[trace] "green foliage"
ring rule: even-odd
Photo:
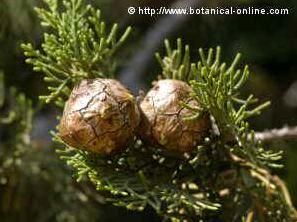
[[[240,166],[249,168],[246,172],[243,167],[240,175],[244,184],[246,190],[252,189],[257,195],[249,194],[251,199],[260,203],[267,208],[267,212],[260,212],[266,217],[270,217],[269,221],[288,221],[290,217],[290,208],[286,202],[284,196],[264,167],[280,167],[280,165],[274,162],[280,160],[282,152],[275,153],[271,150],[265,151],[260,140],[259,142],[254,136],[254,132],[249,129],[249,125],[246,119],[260,114],[261,110],[269,106],[270,102],[267,102],[249,110],[250,105],[258,101],[251,95],[245,100],[240,98],[240,89],[248,79],[249,71],[247,66],[242,70],[236,68],[240,58],[240,53],[236,57],[228,69],[225,63],[220,63],[220,49],[218,46],[215,56],[212,49],[209,50],[207,58],[204,54],[202,49],[199,50],[201,61],[196,65],[192,64],[191,69],[196,79],[189,81],[194,91],[193,98],[197,100],[203,109],[207,110],[212,115],[219,130],[219,140],[226,150],[226,154],[231,156],[232,160],[236,162],[241,160]],[[272,189],[271,194],[263,195],[264,189]],[[279,209],[279,205],[288,206],[283,209]]]
[[[165,154],[160,150],[154,147],[149,147],[136,140],[134,145],[128,146],[125,152],[111,157],[104,157],[81,151],[75,150],[63,143],[57,135],[55,135],[55,141],[64,144],[58,152],[63,160],[76,169],[77,180],[80,181],[87,179],[91,180],[96,186],[97,190],[104,193],[109,193],[105,199],[115,205],[125,207],[131,210],[142,210],[149,206],[153,208],[157,213],[169,219],[177,218],[182,219],[182,218],[194,220],[198,214],[203,218],[204,208],[211,211],[219,209],[220,205],[209,200],[208,194],[202,194],[205,190],[215,196],[210,188],[205,187],[204,182],[210,172],[201,173],[201,167],[205,168],[210,166],[210,162],[205,166],[199,162],[200,158],[195,155],[186,155],[185,157],[169,156]],[[196,180],[201,184],[201,188],[196,185]]]
[[[184,49],[184,54],[183,52],[183,48],[181,39],[177,39],[177,49],[172,50],[171,46],[170,45],[169,40],[165,40],[165,47],[167,55],[166,55],[163,59],[159,53],[156,53],[156,57],[158,61],[162,68],[162,74],[164,78],[171,79],[176,79],[186,81],[191,79],[195,77],[191,76],[190,67],[191,69],[190,56],[190,49],[189,45],[186,45]]]
[[[197,114],[189,118],[198,118],[204,110],[210,113],[213,117],[219,129],[220,138],[223,142],[227,142],[231,140],[236,140],[239,146],[235,150],[246,156],[253,161],[258,161],[260,165],[264,165],[276,167],[282,166],[272,162],[281,159],[282,152],[276,153],[272,153],[271,151],[265,152],[260,141],[257,141],[254,137],[254,132],[249,129],[249,124],[245,121],[249,118],[260,114],[261,111],[270,105],[270,102],[266,102],[250,110],[249,107],[258,101],[252,94],[245,100],[240,98],[240,89],[247,82],[249,75],[249,69],[246,65],[243,70],[236,68],[240,60],[241,54],[237,54],[230,67],[220,61],[221,53],[220,47],[217,48],[215,54],[213,49],[210,49],[206,57],[202,49],[199,50],[201,60],[197,63],[191,63],[189,56],[190,53],[189,46],[186,46],[183,55],[181,39],[177,39],[177,49],[172,50],[168,40],[164,40],[167,54],[162,60],[158,52],[156,56],[163,70],[163,77],[182,80],[190,83],[194,91],[192,96],[202,107],[190,107],[185,104],[183,105],[192,110]]]
[[[105,22],[101,21],[101,15],[100,10],[96,10],[89,5],[84,5],[82,1],[75,0],[67,1],[63,1],[61,13],[59,10],[60,1],[56,0],[44,0],[49,9],[36,8],[36,10],[42,21],[41,24],[45,27],[49,28],[50,34],[44,33],[44,42],[42,45],[42,51],[34,49],[31,44],[23,44],[22,47],[25,51],[25,55],[30,58],[25,61],[33,65],[35,71],[46,73],[44,80],[49,83],[49,87],[50,95],[41,97],[41,99],[48,103],[54,100],[58,106],[63,107],[63,101],[69,96],[70,90],[76,83],[85,78],[108,77],[112,77],[114,72],[115,64],[114,56],[117,50],[123,43],[129,35],[131,28],[127,28],[123,35],[118,38],[118,25],[114,24],[108,33]]]
[[[163,69],[163,78],[171,77],[189,82],[193,89],[192,98],[198,101],[201,107],[193,107],[183,104],[187,108],[193,110],[196,114],[188,118],[199,118],[204,111],[209,112],[213,118],[214,123],[217,128],[218,144],[222,149],[225,149],[225,156],[243,168],[240,173],[241,178],[246,191],[251,190],[259,195],[250,195],[249,199],[255,199],[264,206],[268,208],[266,212],[262,212],[265,217],[269,216],[270,221],[286,221],[290,220],[290,215],[294,210],[290,204],[290,200],[285,200],[285,193],[282,192],[265,167],[280,167],[282,166],[275,162],[281,159],[282,151],[276,153],[270,150],[265,150],[261,142],[255,138],[255,132],[249,129],[249,125],[246,119],[260,114],[262,110],[271,104],[268,102],[264,103],[249,110],[250,106],[258,101],[251,95],[245,100],[240,98],[240,89],[248,79],[249,73],[248,65],[243,70],[235,68],[239,62],[241,55],[238,53],[229,67],[220,61],[221,53],[220,47],[217,48],[215,54],[213,49],[209,49],[207,57],[201,48],[199,51],[201,62],[189,64],[189,50],[187,45],[185,48],[185,56],[182,55],[181,39],[177,41],[177,49],[172,50],[167,40],[165,42],[167,54],[165,58],[161,59],[158,53],[157,57]],[[263,193],[266,188],[274,190],[270,193],[263,197]],[[241,200],[239,198],[236,205],[240,205]],[[286,207],[279,209],[279,204]],[[248,171],[243,170],[247,167]],[[246,198],[245,195],[240,198]],[[178,74],[176,76],[176,69]]]
[[[105,196],[106,201],[118,206],[122,206],[132,210],[142,210],[147,207],[151,207],[166,220],[179,221],[235,221],[245,219],[248,212],[255,212],[256,220],[263,221],[267,218],[271,221],[290,221],[292,210],[276,180],[267,170],[265,166],[279,166],[273,162],[279,159],[281,153],[274,153],[270,151],[265,151],[261,143],[255,139],[253,131],[249,129],[246,119],[257,114],[270,103],[265,103],[251,110],[247,107],[257,101],[251,96],[246,100],[239,99],[239,90],[248,77],[249,72],[246,66],[243,71],[235,69],[239,59],[238,55],[229,67],[220,61],[220,48],[217,49],[215,56],[210,48],[207,58],[200,49],[200,61],[192,64],[190,58],[189,46],[185,46],[185,54],[180,39],[178,45],[177,49],[172,50],[167,40],[165,43],[167,54],[163,59],[158,53],[157,57],[163,69],[163,77],[168,78],[180,79],[190,83],[193,89],[192,97],[198,101],[201,107],[193,107],[183,104],[187,108],[195,111],[196,115],[188,118],[199,118],[202,112],[207,112],[211,114],[215,124],[218,128],[218,133],[212,132],[195,151],[182,155],[169,154],[155,147],[150,147],[136,137],[134,142],[121,153],[110,157],[105,157],[74,149],[65,144],[56,133],[52,132],[55,141],[59,147],[58,152],[61,158],[69,165],[75,169],[75,175],[78,181],[90,180],[101,194]],[[50,10],[37,9],[44,25],[51,27],[50,34],[45,34],[43,46],[44,54],[35,49],[29,44],[23,46],[26,56],[30,57],[27,61],[33,64],[36,70],[44,73],[46,82],[57,85],[48,89],[53,92],[48,96],[41,98],[48,102],[55,101],[62,109],[73,86],[80,80],[85,78],[110,77],[115,64],[112,56],[118,47],[126,38],[128,31],[117,42],[115,36],[116,28],[112,28],[111,35],[101,35],[106,26],[99,21],[100,13],[89,6],[85,6],[80,0],[73,0],[69,3],[63,2],[65,11],[59,13],[58,6],[59,1],[47,1]]]

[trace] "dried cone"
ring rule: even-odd
[[[113,152],[118,151],[126,147],[129,142],[133,140],[135,128],[137,127],[140,119],[139,111],[133,96],[128,90],[117,81],[112,79],[94,79],[92,80],[84,80],[74,88],[66,104],[60,124],[59,129],[59,134],[63,141],[75,148],[81,149],[101,154],[109,154]]]
[[[189,110],[181,105],[182,101],[194,107],[199,107],[199,104],[188,95],[192,92],[191,87],[184,82],[177,80],[159,80],[147,94],[140,105],[143,117],[140,126],[140,137],[154,145],[160,146],[168,150],[180,152],[187,152],[192,150],[200,144],[207,133],[211,126],[209,116],[205,115],[200,118],[193,119],[193,120],[185,117],[193,116],[193,111]]]

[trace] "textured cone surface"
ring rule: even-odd
[[[130,92],[117,81],[112,79],[94,79],[92,80],[84,80],[74,88],[66,104],[60,124],[59,129],[60,136],[66,143],[75,148],[81,149],[101,154],[108,154],[123,149],[132,140],[133,140],[135,128],[137,127],[140,118],[138,109],[134,98]]]
[[[180,152],[185,152],[193,150],[198,145],[202,142],[203,138],[209,130],[211,125],[210,123],[209,116],[207,115],[191,120],[185,118],[194,115],[193,111],[183,107],[180,103],[184,102],[194,107],[199,107],[199,104],[194,100],[189,97],[192,90],[190,86],[184,82],[177,80],[159,80],[147,94],[140,105],[143,117],[139,129],[141,137],[145,140],[153,145],[162,147],[168,150]]]

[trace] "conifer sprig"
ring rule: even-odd
[[[187,108],[192,110],[197,113],[188,118],[199,118],[202,112],[209,112],[212,116],[219,132],[218,139],[216,146],[224,152],[223,156],[230,157],[230,161],[240,166],[242,170],[239,174],[238,180],[242,180],[244,186],[239,185],[241,182],[237,181],[238,190],[243,189],[247,191],[248,195],[243,195],[242,198],[250,198],[259,203],[267,208],[266,212],[257,212],[263,217],[269,216],[271,221],[292,220],[291,215],[292,211],[296,218],[295,210],[291,206],[290,201],[286,200],[286,195],[278,184],[278,179],[270,174],[266,167],[281,167],[278,161],[282,159],[282,151],[276,152],[264,148],[262,142],[256,139],[254,131],[250,129],[247,119],[260,114],[262,110],[269,106],[271,102],[266,102],[257,106],[253,105],[258,101],[251,95],[246,99],[241,99],[240,94],[241,87],[245,84],[249,76],[249,70],[247,65],[243,70],[237,68],[241,55],[238,53],[229,67],[225,63],[221,63],[221,50],[218,46],[216,50],[209,49],[207,56],[202,49],[199,49],[200,60],[196,63],[192,63],[187,59],[185,64],[180,58],[188,58],[189,50],[185,50],[185,55],[183,55],[181,40],[177,40],[177,48],[172,50],[167,39],[165,43],[167,54],[162,60],[157,53],[157,57],[161,64],[164,78],[175,78],[189,82],[193,89],[192,98],[198,101],[201,107],[192,107],[186,104],[182,104]],[[185,72],[175,70],[183,70],[185,66],[192,67]],[[270,194],[263,195],[264,190],[270,190]],[[242,201],[238,198],[237,205],[240,206]],[[285,207],[281,209],[276,206],[280,204]],[[175,76],[174,73],[180,73]],[[278,214],[273,213],[276,210]],[[251,110],[250,106],[254,106]]]
[[[186,81],[191,79],[192,78],[190,70],[191,66],[190,61],[190,49],[189,45],[186,45],[183,50],[183,47],[181,39],[177,39],[177,47],[176,49],[172,49],[170,45],[169,40],[165,40],[165,43],[166,55],[163,59],[160,54],[161,53],[156,53],[156,57],[159,63],[162,68],[162,76],[168,79],[174,79]]]
[[[90,180],[108,201],[115,205],[125,207],[132,210],[142,210],[149,206],[166,219],[174,221],[197,221],[218,220],[235,221],[243,217],[251,210],[258,210],[250,201],[258,201],[266,209],[259,213],[265,216],[274,211],[279,204],[283,204],[279,218],[289,218],[289,208],[272,177],[264,167],[273,165],[280,157],[279,153],[274,153],[263,149],[260,142],[253,139],[253,131],[249,129],[246,119],[257,114],[270,103],[265,103],[251,110],[248,107],[257,101],[251,96],[245,100],[240,99],[239,94],[241,86],[246,82],[249,74],[247,65],[243,70],[236,69],[241,55],[237,55],[230,67],[220,61],[220,47],[215,51],[210,49],[207,56],[200,50],[201,60],[196,63],[191,62],[189,45],[184,50],[180,39],[175,50],[170,47],[169,41],[165,42],[167,54],[164,58],[156,54],[162,68],[163,77],[177,79],[188,82],[193,87],[193,94],[189,95],[198,101],[201,107],[194,107],[184,104],[187,108],[196,111],[196,115],[188,118],[199,118],[201,112],[209,112],[214,118],[219,130],[219,136],[211,134],[205,139],[204,143],[191,153],[186,153],[182,156],[169,154],[155,147],[148,146],[136,137],[134,142],[121,153],[109,157],[105,157],[74,149],[65,144],[54,131],[52,136],[59,146],[58,154],[66,163],[74,168],[77,180]],[[55,100],[56,104],[63,107],[74,84],[83,78],[110,77],[115,64],[114,51],[125,41],[130,29],[117,41],[116,34],[117,26],[111,29],[110,35],[105,33],[105,22],[99,22],[100,15],[99,11],[85,5],[79,0],[63,1],[64,11],[59,13],[58,0],[45,0],[48,4],[50,10],[38,9],[39,14],[43,21],[43,25],[50,27],[53,32],[44,35],[43,52],[36,50],[29,44],[23,46],[26,56],[30,57],[28,62],[33,64],[36,70],[44,73],[46,81],[49,85],[50,95],[42,98],[48,102]],[[224,179],[224,175],[230,173],[235,175],[233,180]],[[229,200],[225,206],[224,192],[226,189]],[[272,194],[262,195],[269,188]],[[219,210],[226,210],[224,215],[218,214]],[[271,218],[278,217],[273,212]]]
[[[125,152],[109,157],[103,157],[86,152],[73,149],[66,144],[53,132],[54,141],[64,145],[57,151],[62,159],[76,170],[75,174],[78,181],[88,179],[94,184],[99,192],[107,192],[111,195],[106,196],[106,201],[118,206],[124,207],[130,210],[142,211],[147,207],[151,207],[159,214],[165,218],[173,220],[203,218],[208,214],[204,211],[215,211],[220,208],[220,204],[212,202],[207,194],[203,194],[205,188],[208,192],[212,192],[210,188],[206,188],[203,182],[201,182],[201,188],[196,184],[196,180],[204,181],[208,173],[197,175],[201,168],[210,166],[203,166],[199,163],[200,157],[195,156],[196,152],[192,155],[181,158],[177,156],[169,156],[158,149],[154,147],[148,147],[138,140],[128,148]],[[194,174],[189,174],[189,172],[197,172]]]
[[[83,1],[79,0],[63,1],[61,6],[61,1],[55,0],[44,0],[49,9],[39,8],[35,8],[43,26],[48,28],[49,32],[44,34],[44,41],[42,44],[42,50],[37,50],[30,44],[23,44],[22,47],[28,59],[26,61],[34,66],[34,70],[45,74],[44,80],[49,84],[48,90],[51,91],[49,95],[40,97],[47,103],[54,101],[58,106],[63,107],[64,100],[68,97],[71,89],[77,82],[83,79],[101,77],[113,77],[116,62],[114,57],[117,50],[127,38],[131,30],[129,26],[119,38],[118,36],[118,25],[114,24],[109,32],[104,21],[102,21],[100,10],[95,10],[92,6],[83,4]]]
[[[192,76],[196,76],[190,83],[194,91],[193,98],[197,100],[202,107],[204,109],[211,113],[215,120],[220,132],[220,138],[224,144],[232,141],[236,141],[237,145],[229,150],[244,155],[252,161],[257,162],[262,166],[266,165],[271,166],[279,167],[280,165],[273,163],[277,160],[281,159],[282,152],[274,153],[270,151],[266,152],[262,146],[261,141],[254,140],[254,132],[250,130],[248,122],[246,120],[249,118],[260,114],[262,110],[270,105],[269,101],[254,107],[250,110],[250,106],[255,104],[257,101],[252,94],[246,99],[240,99],[240,89],[247,81],[250,73],[248,66],[245,66],[243,70],[237,68],[241,55],[238,53],[229,67],[220,61],[221,51],[220,47],[218,47],[215,54],[213,49],[210,49],[206,57],[202,49],[199,50],[201,60],[196,65],[192,64],[191,67]]]
[[[190,52],[188,44],[183,48],[181,39],[178,39],[176,49],[172,49],[168,40],[165,40],[166,55],[162,60],[160,54],[157,53],[156,56],[162,68],[163,77],[182,80],[187,82],[192,86],[194,93],[191,95],[202,107],[191,107],[186,104],[182,104],[187,108],[193,110],[195,114],[191,118],[199,118],[202,112],[207,111],[213,116],[219,130],[220,138],[224,143],[237,140],[239,148],[234,150],[243,153],[253,160],[265,165],[279,167],[274,161],[280,160],[282,152],[274,153],[270,151],[266,152],[262,146],[261,141],[254,140],[254,132],[249,129],[249,124],[245,121],[249,118],[260,114],[262,110],[270,105],[269,101],[249,109],[258,101],[252,94],[246,99],[240,98],[240,92],[241,88],[246,82],[250,74],[247,64],[243,69],[237,68],[242,54],[237,54],[228,68],[226,63],[221,63],[221,48],[219,47],[215,50],[209,49],[206,56],[202,49],[199,49],[200,60],[196,63],[190,62]]]

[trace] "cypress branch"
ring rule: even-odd
[[[245,219],[245,215],[249,215],[247,220],[255,216],[260,221],[264,221],[266,217],[270,221],[293,221],[295,210],[288,202],[288,195],[285,191],[268,171],[269,167],[281,167],[278,163],[281,157],[281,152],[274,152],[265,149],[260,141],[254,139],[254,132],[249,127],[247,119],[259,114],[270,102],[254,107],[255,100],[252,95],[245,99],[240,98],[240,89],[248,79],[250,73],[248,67],[238,68],[241,53],[237,55],[229,66],[221,61],[221,48],[211,49],[206,53],[201,49],[199,50],[200,60],[193,62],[190,57],[190,46],[183,47],[180,38],[175,49],[171,47],[168,40],[164,41],[167,54],[163,59],[160,53],[156,55],[162,69],[163,78],[183,80],[191,85],[193,93],[188,96],[196,100],[202,107],[192,107],[188,104],[180,104],[194,112],[193,118],[199,118],[202,112],[210,113],[218,127],[219,135],[211,133],[205,138],[203,143],[192,152],[181,155],[174,155],[156,147],[148,145],[138,137],[120,153],[110,156],[102,156],[74,149],[63,142],[57,133],[52,132],[53,138],[59,148],[57,152],[64,161],[75,169],[75,175],[78,181],[89,180],[95,185],[98,191],[103,194],[110,203],[132,210],[144,210],[148,205],[166,219],[174,221],[205,221],[209,220],[230,221]],[[113,26],[109,34],[106,33],[105,23],[100,20],[100,12],[78,0],[63,3],[64,9],[60,13],[57,0],[45,0],[50,10],[38,9],[37,11],[42,20],[42,24],[51,28],[50,34],[45,34],[42,53],[29,44],[23,45],[26,54],[37,71],[43,72],[50,87],[51,94],[41,98],[48,102],[55,101],[62,108],[74,84],[83,79],[99,77],[111,77],[115,62],[114,53],[127,37],[129,29],[120,38],[116,38],[117,25]]]

